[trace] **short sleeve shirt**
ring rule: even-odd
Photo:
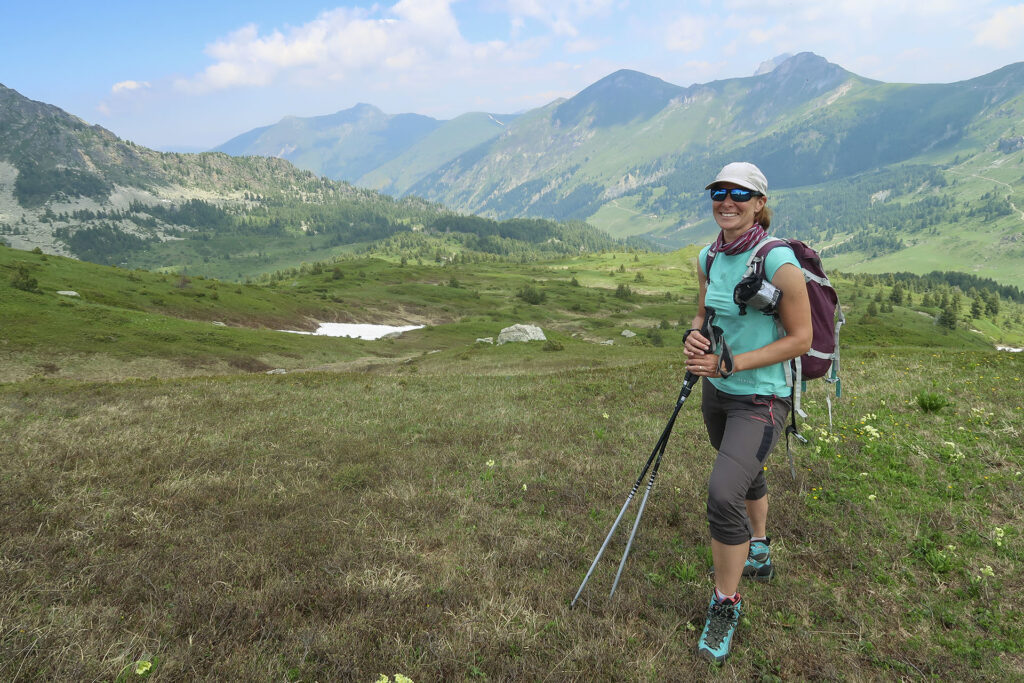
[[[715,309],[714,324],[721,328],[725,340],[735,355],[758,349],[779,339],[780,335],[775,318],[749,308],[745,315],[740,315],[732,294],[737,283],[741,280],[751,254],[749,250],[740,254],[730,255],[719,253],[713,259],[711,278],[705,296],[705,306]],[[752,394],[785,397],[791,396],[793,390],[787,383],[784,362],[768,366],[737,372],[727,378],[709,378],[710,382],[722,392],[737,395],[748,395]],[[769,251],[765,259],[765,275],[771,281],[778,268],[787,263],[800,267],[791,248],[777,247]],[[704,272],[709,245],[701,250],[698,258],[699,268]]]

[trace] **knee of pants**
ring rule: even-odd
[[[750,538],[750,534],[745,502],[742,497],[738,498],[730,492],[716,490],[713,486],[709,491],[707,502],[707,515],[710,533],[714,540],[727,545],[737,545],[747,542]]]

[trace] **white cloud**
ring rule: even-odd
[[[615,5],[614,0],[507,0],[507,10],[510,16],[514,36],[525,27],[525,19],[532,19],[548,27],[555,35],[572,38],[579,36],[580,32],[578,25],[580,21],[593,16],[606,15]]]
[[[685,14],[670,24],[666,30],[666,47],[670,50],[691,53],[700,50],[704,45],[710,30],[708,20],[704,18]]]
[[[177,87],[188,92],[201,93],[246,86],[265,86],[280,80],[308,83],[318,80],[341,81],[354,76],[371,77],[374,73],[386,77],[439,69],[455,69],[460,61],[507,58],[508,45],[496,41],[472,44],[465,40],[451,11],[451,0],[400,0],[383,14],[377,6],[369,10],[340,8],[322,13],[313,21],[298,27],[261,34],[256,25],[247,25],[208,46],[206,52],[215,62],[194,77],[176,81]]]
[[[570,54],[578,54],[598,51],[600,48],[600,44],[598,41],[585,38],[582,38],[570,41],[566,43],[565,48],[566,52]]]
[[[151,87],[150,83],[146,81],[141,81],[128,80],[116,83],[111,87],[111,92],[115,94],[127,91],[132,91]]]
[[[993,16],[980,25],[975,34],[974,43],[978,45],[1001,48],[1021,47],[1024,41],[1024,4],[999,9]]]

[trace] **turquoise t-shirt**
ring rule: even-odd
[[[714,308],[716,315],[713,323],[722,329],[723,336],[735,356],[765,346],[779,339],[775,318],[749,308],[744,316],[739,315],[739,307],[734,303],[733,292],[736,285],[742,278],[751,254],[750,250],[736,255],[717,254],[713,260],[711,278],[705,297],[705,305]],[[764,367],[736,372],[728,378],[708,378],[713,385],[722,392],[737,395],[755,394],[788,397],[793,393],[786,381],[785,364],[779,363]],[[765,260],[765,275],[770,280],[781,265],[787,263],[800,267],[792,250],[787,247],[776,247],[769,252]],[[704,272],[709,245],[699,252],[699,268]]]

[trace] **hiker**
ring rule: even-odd
[[[698,261],[699,287],[696,316],[684,338],[687,370],[702,377],[702,413],[711,444],[718,452],[708,484],[707,512],[713,556],[715,589],[707,610],[707,620],[698,645],[698,655],[716,664],[726,660],[742,605],[738,588],[742,576],[766,582],[774,576],[767,526],[768,500],[764,471],[767,456],[783,433],[792,403],[792,389],[785,378],[788,362],[811,349],[812,322],[804,276],[791,248],[774,248],[765,255],[764,276],[779,293],[764,309],[764,296],[741,307],[750,288],[738,289],[753,249],[767,234],[771,219],[765,176],[754,164],[739,162],[727,164],[705,189],[710,191],[712,213],[721,230],[715,242],[701,251]],[[717,355],[700,329],[708,312],[714,311],[714,324],[720,327],[725,344]],[[713,258],[710,276],[705,270],[709,252]],[[771,299],[772,286],[761,291]]]

